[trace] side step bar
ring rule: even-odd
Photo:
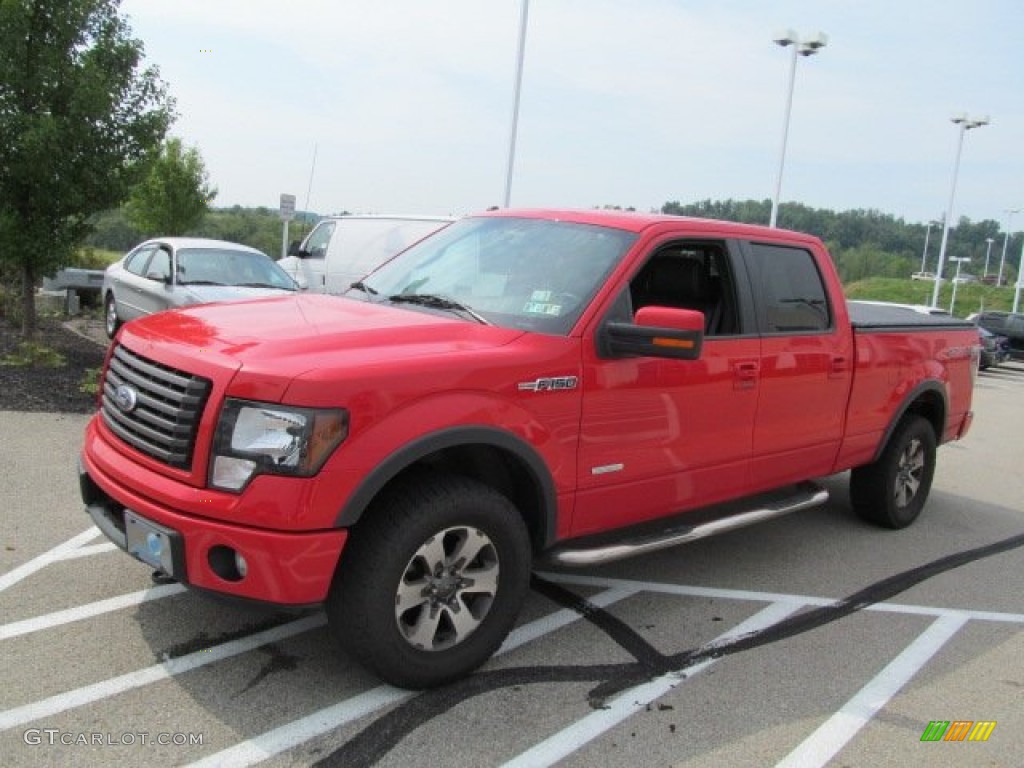
[[[829,497],[828,491],[810,482],[798,484],[786,497],[772,499],[770,503],[691,526],[677,527],[657,533],[633,538],[625,538],[605,545],[574,547],[570,545],[549,552],[544,558],[553,564],[572,567],[591,566],[648,553],[731,531],[825,503]]]

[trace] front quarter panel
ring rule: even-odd
[[[350,415],[350,433],[318,475],[312,508],[319,511],[309,525],[332,526],[363,512],[349,507],[366,477],[374,476],[376,486],[381,483],[378,467],[389,466],[387,480],[418,457],[403,450],[408,446],[454,430],[466,435],[479,435],[482,428],[499,437],[484,439],[484,444],[518,446],[522,457],[535,457],[534,472],[549,479],[552,494],[566,501],[557,527],[568,530],[569,500],[575,488],[576,459],[581,401],[579,340],[569,338],[527,334],[515,342],[485,351],[459,352],[397,365],[394,369],[368,370],[341,375],[336,371],[315,371],[292,382],[284,398],[289,403],[322,407],[329,404],[346,408]],[[537,381],[561,380],[559,387],[533,389]],[[333,510],[329,520],[318,518],[328,506]],[[325,386],[331,398],[325,403]],[[354,503],[364,506],[368,498]]]

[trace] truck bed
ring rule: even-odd
[[[953,316],[941,309],[930,308],[922,305],[908,305],[879,303],[853,300],[847,302],[851,323],[854,330],[881,331],[893,330],[898,331],[919,329],[932,330],[943,328],[962,329],[973,327],[971,323]]]

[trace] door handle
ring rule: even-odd
[[[832,358],[829,375],[830,378],[840,378],[844,376],[848,370],[848,359],[844,356],[836,356]]]
[[[735,379],[734,384],[734,389],[752,389],[756,384],[759,373],[759,364],[756,362],[740,362],[733,365]]]

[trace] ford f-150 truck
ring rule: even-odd
[[[107,356],[98,413],[87,426],[80,465],[81,490],[88,514],[110,539],[159,573],[200,590],[290,606],[324,603],[331,630],[345,648],[384,679],[404,687],[427,687],[465,675],[487,660],[511,629],[525,596],[534,561],[581,567],[676,544],[824,502],[828,495],[812,480],[850,469],[851,507],[863,518],[896,529],[916,519],[930,490],[937,446],[969,430],[978,334],[959,320],[881,307],[848,308],[830,258],[818,238],[792,232],[706,220],[622,212],[497,211],[460,220],[395,257],[341,296],[303,295],[175,310],[125,324]]]

